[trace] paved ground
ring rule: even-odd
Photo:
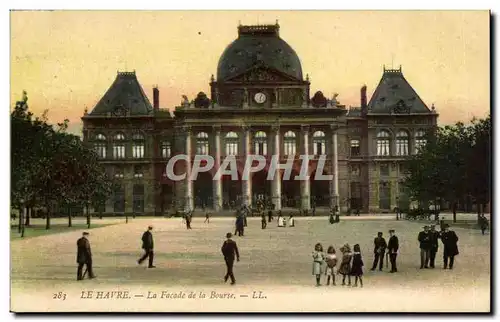
[[[276,228],[276,221],[269,224],[268,229],[260,230],[260,219],[250,218],[245,237],[235,237],[241,252],[241,262],[235,264],[236,286],[222,283],[225,267],[219,250],[226,232],[233,230],[233,220],[226,218],[213,218],[209,224],[204,224],[202,218],[195,218],[192,230],[187,231],[179,218],[165,219],[135,219],[129,222],[91,230],[91,241],[97,279],[76,282],[75,241],[81,236],[81,230],[20,240],[11,241],[11,308],[15,311],[287,311],[327,311],[332,312],[387,311],[489,311],[490,293],[490,235],[482,236],[479,231],[457,228],[460,252],[454,270],[442,270],[442,247],[438,254],[438,269],[420,270],[417,237],[422,225],[417,223],[393,220],[393,216],[360,216],[343,220],[340,224],[329,225],[326,217],[297,218],[295,228]],[[333,245],[338,249],[344,242],[360,243],[365,264],[364,288],[314,286],[315,281],[311,273],[311,253],[316,242],[322,242],[325,247]],[[378,231],[386,232],[391,228],[395,228],[400,239],[399,273],[370,272],[373,238]],[[137,265],[136,261],[140,254],[140,236],[149,223],[155,226],[155,270]],[[100,298],[110,291],[122,291],[122,299]],[[92,291],[92,299],[82,299],[82,291]],[[225,295],[233,298],[213,298]],[[196,298],[188,298],[192,291]],[[116,298],[118,293],[108,293]]]

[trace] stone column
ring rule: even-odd
[[[277,168],[275,173],[271,184],[272,196],[272,202],[275,206],[275,210],[281,210],[281,181],[280,170]],[[279,162],[280,158],[280,129],[278,125],[272,127],[273,149],[273,154]]]
[[[249,108],[249,99],[250,101],[249,94],[247,88],[244,88],[243,101],[243,108]]]
[[[331,162],[332,166],[333,182],[331,186],[332,188],[331,194],[332,200],[332,206],[339,206],[340,210],[339,200],[339,196],[338,191],[339,193],[338,180],[338,148],[337,137],[338,125],[331,125],[332,137],[332,158]]]
[[[185,211],[191,211],[194,207],[193,184],[191,180],[190,181],[192,162],[191,163],[192,153],[192,133],[190,127],[184,127],[183,130],[185,133],[185,153],[188,157],[188,160],[186,162],[186,170],[185,168],[186,177],[184,181],[185,185],[185,193],[184,197],[185,201],[184,205]]]
[[[221,127],[219,126],[213,126],[214,140],[214,149],[213,154],[215,158],[214,166],[215,164],[215,169],[219,170],[218,169],[221,163],[221,137],[220,139]],[[222,185],[221,178],[216,179],[218,180],[213,180],[213,207],[215,211],[220,211],[222,208]],[[214,174],[215,176],[215,171]]]
[[[244,169],[244,171],[242,180],[242,184],[243,204],[251,206],[252,202],[252,188],[251,175],[248,168],[246,173]],[[251,152],[251,131],[250,126],[245,125],[242,127],[243,133],[243,152],[245,163]]]
[[[308,176],[309,172],[309,126],[302,126],[301,130],[302,136],[302,146],[301,152],[303,155],[301,169],[305,166],[307,166],[306,176]],[[301,196],[301,210],[310,210],[310,179],[308,178],[304,180],[301,180],[300,184]]]

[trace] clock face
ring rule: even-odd
[[[263,93],[258,93],[256,94],[255,94],[254,98],[255,102],[258,102],[256,103],[261,104],[265,102],[266,100],[266,95]]]

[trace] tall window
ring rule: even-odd
[[[103,159],[106,158],[107,146],[106,141],[106,137],[102,134],[98,133],[95,138],[94,149],[98,156],[98,157]]]
[[[313,133],[313,153],[315,156],[322,155],[326,154],[326,137],[324,132],[322,131],[317,131]]]
[[[116,159],[121,159],[125,158],[125,138],[123,134],[119,133],[114,136],[113,149],[113,158]]]
[[[415,137],[415,153],[418,153],[422,147],[423,148],[426,144],[425,133],[423,130],[420,130],[416,132]]]
[[[161,144],[161,157],[164,158],[170,158],[171,154],[171,143],[168,141],[163,141]]]
[[[287,131],[284,135],[284,155],[295,155],[296,153],[296,136],[294,132],[292,131]]]
[[[389,156],[390,154],[390,134],[388,131],[382,130],[377,135],[377,155],[380,156]]]
[[[354,139],[350,141],[350,152],[351,156],[359,156],[360,154],[360,140],[356,139]]]
[[[396,136],[396,155],[401,156],[407,156],[409,153],[409,137],[408,132],[404,131],[399,131]]]
[[[133,138],[132,147],[132,154],[133,158],[144,158],[145,150],[145,143],[144,136],[141,134],[134,134],[132,140]]]
[[[385,164],[384,163],[380,164],[380,175],[385,177],[390,175],[390,168],[389,164]]]
[[[205,132],[199,132],[196,137],[196,154],[201,155],[208,155],[209,153],[209,147],[208,134]]]
[[[226,145],[226,155],[238,155],[238,144],[239,142],[237,133],[233,132],[228,132],[225,137]]]
[[[267,137],[266,133],[262,131],[259,131],[255,133],[254,142],[254,154],[259,155],[267,155]]]
[[[134,184],[133,189],[133,212],[136,213],[143,213],[144,211],[144,185],[142,184]]]
[[[360,175],[360,166],[356,164],[355,165],[351,165],[350,167],[351,175],[352,176],[356,177]]]

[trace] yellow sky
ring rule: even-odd
[[[319,89],[329,97],[338,91],[340,103],[359,107],[359,88],[366,83],[370,97],[381,78],[384,63],[387,67],[402,65],[405,77],[428,105],[435,104],[441,124],[467,121],[473,116],[486,116],[490,109],[489,12],[485,11],[93,11],[11,12],[11,101],[19,100],[23,89],[28,91],[30,109],[39,114],[49,108],[49,119],[53,122],[70,119],[72,132],[78,132],[81,127],[80,118],[85,107],[92,109],[114,80],[117,71],[136,70],[140,82],[152,103],[152,86],[158,84],[160,91],[160,104],[162,108],[172,108],[180,103],[182,94],[186,94],[191,100],[200,90],[208,93],[210,75],[215,74],[219,57],[227,45],[237,37],[237,25],[240,20],[242,24],[273,23],[279,19],[281,37],[291,45],[300,57],[304,75],[309,73],[311,81],[311,97]]]

